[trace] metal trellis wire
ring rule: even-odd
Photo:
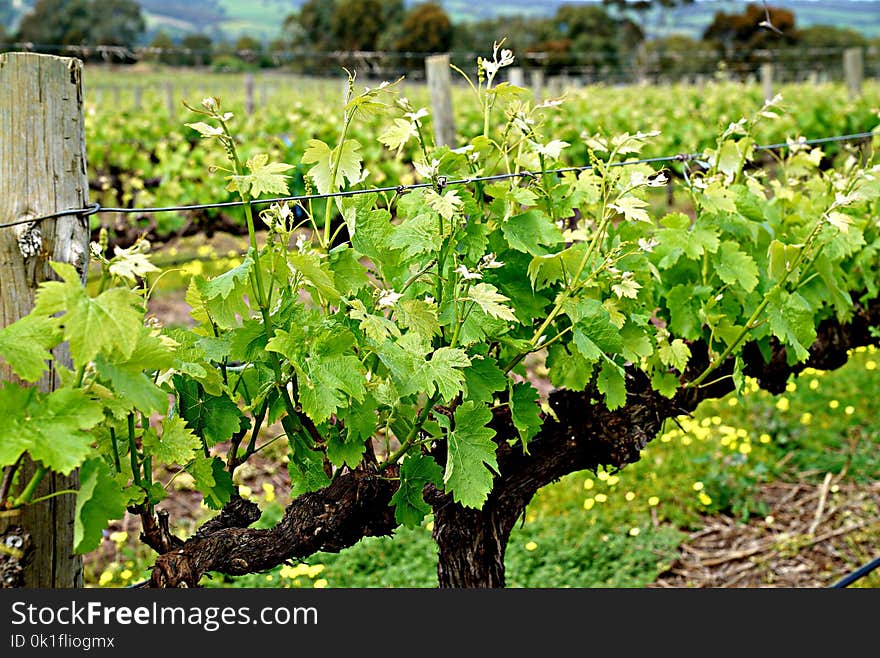
[[[265,205],[288,202],[299,203],[324,199],[351,197],[367,194],[403,193],[423,188],[459,186],[485,182],[495,182],[519,178],[534,178],[539,176],[581,172],[593,169],[593,165],[579,165],[541,171],[524,171],[455,179],[451,179],[441,176],[435,181],[403,185],[357,189],[329,193],[285,196],[263,199],[169,206],[124,208],[120,207],[103,207],[97,202],[83,208],[73,208],[31,218],[26,218],[0,224],[0,229],[26,224],[35,225],[44,221],[71,215],[86,217],[97,213],[150,214],[168,212],[184,212],[207,209]],[[876,133],[872,131],[863,132],[809,139],[802,139],[756,146],[755,151],[774,150],[839,142],[850,142],[872,138]],[[703,153],[681,153],[674,155],[662,156],[610,163],[612,167],[669,162],[696,161]]]

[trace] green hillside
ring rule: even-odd
[[[139,0],[146,14],[150,32],[163,29],[176,36],[190,32],[205,32],[214,37],[233,38],[242,34],[248,34],[266,41],[276,37],[285,17],[299,8],[305,0],[193,0],[183,3],[166,0]],[[880,36],[880,0],[778,0],[771,5],[794,10],[798,25],[804,27],[819,24],[857,29],[870,37]],[[698,0],[693,5],[665,12],[656,12],[645,18],[646,31],[651,37],[676,32],[698,37],[716,11],[740,12],[747,3],[743,0]],[[471,0],[440,0],[455,22],[509,15],[533,16],[552,15],[560,5],[586,0],[498,0],[492,3],[478,3]],[[35,0],[0,0],[0,21],[9,32]],[[407,0],[408,4],[415,4],[421,0]]]

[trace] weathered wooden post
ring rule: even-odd
[[[519,67],[512,67],[508,69],[508,81],[510,85],[521,87],[525,87],[525,78],[523,69]]]
[[[438,146],[442,145],[455,146],[456,136],[454,117],[452,107],[452,86],[451,79],[450,58],[448,54],[440,54],[427,57],[425,61],[427,83],[429,91],[434,131],[435,141]]]
[[[83,112],[82,63],[78,59],[28,53],[0,53],[0,225],[63,210],[87,207],[89,190],[86,166]],[[56,278],[49,261],[71,263],[85,280],[87,271],[89,230],[87,217],[67,215],[37,224],[27,223],[0,229],[0,327],[6,327],[31,311],[38,283]],[[21,508],[18,514],[0,515],[0,535],[11,525],[20,525],[30,536],[34,556],[24,571],[23,586],[30,588],[66,588],[82,586],[82,557],[73,554],[75,496],[61,495]],[[76,471],[68,477],[50,473],[42,479],[35,497],[41,497],[53,492],[79,488]],[[53,367],[37,385],[43,391],[52,391],[58,385],[58,374]],[[55,362],[70,365],[69,351],[64,344],[54,351]],[[25,459],[18,476],[27,483],[37,468]],[[9,366],[0,363],[0,381],[17,381]]]
[[[844,66],[846,83],[850,98],[855,98],[861,95],[862,91],[862,82],[864,74],[863,54],[862,49],[858,47],[849,48],[844,51]]]
[[[139,85],[134,88],[133,107],[134,110],[139,111],[142,109],[142,87]]]
[[[254,111],[254,78],[252,73],[248,73],[244,76],[246,115],[252,115]]]
[[[167,110],[170,118],[173,119],[176,117],[176,110],[174,89],[174,85],[170,82],[166,82],[165,85]]]
[[[773,90],[773,86],[774,68],[772,63],[763,63],[760,68],[760,76],[764,98],[765,102],[769,101],[774,97]]]
[[[530,80],[535,104],[543,101],[544,87],[544,73],[543,69],[537,68],[531,71]]]

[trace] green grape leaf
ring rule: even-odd
[[[413,137],[417,135],[416,124],[412,121],[400,118],[395,118],[392,126],[386,129],[378,138],[379,142],[385,145],[391,150],[395,151],[399,155],[407,142]]]
[[[741,165],[744,159],[735,140],[726,140],[722,145],[718,152],[717,163],[718,170],[726,176],[729,182],[739,173]]]
[[[89,297],[82,285],[75,269],[68,264],[52,262],[52,266],[63,280],[42,282],[36,296],[34,314],[51,315],[60,311],[65,311],[60,321],[64,328],[64,338],[69,342],[71,354],[76,366],[81,366],[91,361],[100,353],[111,354],[115,353],[124,359],[130,357],[135,348],[143,322],[143,300],[136,294],[124,288],[110,288],[94,298]]]
[[[802,250],[803,245],[787,245],[775,239],[770,242],[768,249],[768,273],[771,279],[775,281],[781,280],[792,268]]]
[[[668,372],[663,372],[658,370],[653,373],[651,380],[652,387],[662,395],[668,398],[672,398],[678,391],[681,385],[679,378],[673,374]]]
[[[625,217],[626,221],[635,221],[648,223],[652,223],[651,217],[644,209],[650,205],[647,202],[635,196],[630,195],[621,197],[614,203],[609,204],[610,207],[616,210]]]
[[[355,355],[338,355],[327,357],[310,356],[308,365],[309,381],[300,383],[299,394],[303,409],[316,423],[322,422],[335,413],[339,407],[348,404],[349,396],[361,401],[365,394],[365,378],[362,364]]]
[[[75,505],[73,547],[76,554],[84,554],[96,549],[100,544],[104,531],[110,521],[123,518],[131,499],[130,495],[120,487],[106,463],[101,458],[95,457],[85,461],[79,469],[79,488],[77,492]]]
[[[231,498],[234,488],[233,481],[222,460],[218,457],[204,457],[199,454],[195,460],[187,469],[193,477],[196,488],[202,493],[205,504],[212,510],[220,510]]]
[[[335,425],[330,427],[330,436],[327,442],[327,456],[331,463],[338,467],[345,465],[354,468],[360,463],[362,456],[366,449],[366,441],[374,434],[378,418],[376,414],[377,404],[373,396],[367,395],[363,402],[354,401],[347,407],[343,407],[339,412],[339,417],[343,422],[345,429],[345,433],[340,433]]]
[[[320,194],[326,194],[339,191],[346,178],[351,184],[360,179],[362,158],[359,152],[360,144],[354,140],[345,140],[341,152],[338,147],[332,150],[326,143],[316,139],[310,139],[307,143],[308,147],[303,154],[302,163],[313,165],[308,174],[314,182]],[[337,169],[334,179],[332,168],[334,165]]]
[[[597,379],[597,387],[600,393],[604,394],[606,405],[610,411],[625,405],[626,401],[625,372],[623,368],[612,361],[606,359],[603,363]]]
[[[435,388],[443,400],[448,402],[463,391],[465,383],[463,369],[468,367],[472,361],[462,349],[447,347],[441,347],[432,354],[430,360],[422,362],[416,372],[414,378],[418,383],[415,389],[410,392],[421,390],[433,392]]]
[[[339,417],[343,422],[350,438],[355,436],[361,443],[375,434],[378,418],[376,412],[378,408],[378,403],[372,395],[367,395],[363,401],[352,400],[351,404],[339,410]]]
[[[243,362],[250,362],[259,361],[264,353],[267,341],[264,325],[260,319],[250,319],[245,321],[239,326],[217,338],[211,337],[206,337],[198,341],[199,346],[204,349],[207,357],[219,363],[223,362],[224,357]]]
[[[327,459],[336,467],[348,466],[353,469],[358,465],[366,448],[366,442],[358,438],[356,432],[340,432],[339,427],[335,425],[330,425],[327,431],[326,448]]]
[[[539,394],[532,384],[525,382],[518,382],[512,386],[510,400],[512,421],[517,430],[525,452],[528,453],[528,443],[540,430],[542,426],[541,410],[539,404]]]
[[[249,253],[244,260],[237,266],[207,281],[204,285],[198,288],[204,300],[209,301],[219,297],[226,300],[233,292],[240,293],[248,282],[254,262]]]
[[[756,263],[752,257],[739,249],[738,243],[731,241],[726,241],[721,244],[718,255],[714,262],[716,272],[723,282],[729,285],[739,285],[747,292],[754,290],[758,282],[758,271]]]
[[[250,173],[245,175],[231,175],[226,178],[230,181],[226,188],[229,191],[237,191],[244,195],[256,198],[265,193],[280,195],[288,194],[287,176],[283,173],[295,167],[286,163],[268,162],[268,154],[256,154],[247,161],[246,166]]]
[[[565,347],[560,343],[556,343],[550,346],[547,361],[551,383],[558,388],[567,388],[573,390],[583,390],[589,382],[596,362],[585,359],[573,343]]]
[[[496,287],[487,283],[478,283],[470,288],[468,292],[467,299],[477,303],[482,310],[492,317],[516,323],[518,321],[511,308],[504,303],[511,301],[507,297],[499,293]]]
[[[204,122],[194,122],[192,123],[185,123],[184,125],[197,131],[203,137],[209,138],[212,137],[217,137],[223,135],[223,130],[220,126],[215,127]]]
[[[305,342],[305,335],[292,326],[290,333],[279,329],[267,345],[266,350],[280,353],[289,359],[299,375],[299,386],[298,391],[303,410],[317,425],[334,415],[339,407],[349,404],[349,397],[362,401],[365,394],[365,369],[353,352],[354,338],[350,331],[334,326],[327,326],[319,330],[310,343]]]
[[[528,266],[528,274],[533,289],[538,290],[548,287],[554,283],[562,280],[567,276],[572,276],[577,271],[579,264],[583,258],[586,245],[581,242],[560,252],[551,254],[536,254]]]
[[[691,219],[683,213],[672,213],[665,216],[660,222],[663,228],[656,233],[658,245],[655,249],[656,253],[661,256],[658,266],[663,270],[672,267],[678,260],[683,255],[692,260],[698,260],[706,253],[716,253],[720,243],[717,232],[712,228],[701,227],[697,225],[691,226]]]
[[[98,355],[95,360],[95,365],[100,378],[111,385],[118,397],[129,400],[137,409],[146,413],[156,412],[163,414],[167,411],[169,402],[168,394],[155,384],[139,364],[132,367],[126,364],[118,365],[102,355]]]
[[[161,463],[169,465],[175,464],[185,465],[191,460],[195,458],[201,449],[201,443],[199,439],[189,428],[179,415],[169,419],[164,418],[161,437],[153,430],[146,432],[142,440],[145,453]]]
[[[138,279],[143,277],[152,272],[161,271],[148,258],[145,254],[140,251],[140,245],[137,244],[131,247],[124,249],[118,246],[114,246],[114,256],[110,261],[108,269],[110,274],[124,280],[130,285],[137,285]]]
[[[234,402],[226,394],[215,395],[199,390],[198,382],[175,375],[174,384],[179,397],[180,414],[194,433],[204,439],[209,447],[229,439],[242,428],[247,426],[249,421]]]
[[[42,462],[47,468],[67,475],[82,462],[91,451],[90,444],[89,430],[103,420],[101,405],[88,397],[81,390],[61,388],[47,395],[39,405],[32,405],[25,420],[27,428],[21,427],[24,434],[32,433],[32,444],[28,450],[34,459]]]
[[[654,349],[650,339],[644,329],[629,320],[620,331],[620,335],[623,343],[620,352],[623,357],[630,361],[638,363],[641,358],[648,357],[654,353]]]
[[[430,506],[424,501],[423,490],[426,484],[430,483],[440,487],[443,479],[443,473],[440,467],[432,457],[425,455],[413,455],[407,457],[401,462],[399,478],[400,482],[399,488],[392,497],[391,502],[395,509],[395,520],[402,525],[412,528],[417,527],[431,510]]]
[[[566,312],[574,324],[573,341],[578,350],[587,361],[596,361],[605,353],[612,354],[619,353],[623,348],[623,341],[619,329],[612,323],[608,311],[598,301],[589,299],[565,306]]]
[[[798,293],[787,293],[778,289],[771,297],[767,309],[769,323],[772,333],[795,352],[789,355],[789,360],[801,362],[809,357],[808,349],[815,341],[817,336],[813,318],[814,312],[809,303]]]
[[[512,249],[530,254],[535,257],[548,253],[539,245],[553,246],[559,244],[563,239],[562,232],[548,216],[538,210],[531,210],[512,217],[502,225],[502,234]]]
[[[408,259],[423,253],[437,253],[442,245],[442,237],[440,233],[438,219],[431,213],[422,213],[410,218],[406,219],[395,227],[388,241],[388,245],[396,249],[402,250],[404,255]]]
[[[356,293],[369,283],[369,279],[366,268],[360,263],[358,253],[346,245],[340,245],[332,250],[329,255],[329,264],[334,284],[341,294],[348,296]]]
[[[400,302],[397,312],[400,325],[413,331],[423,338],[425,342],[430,342],[433,337],[440,335],[441,329],[436,305],[430,304],[422,300],[411,299]]]
[[[735,194],[720,181],[714,181],[705,187],[700,197],[700,202],[702,206],[707,212],[722,213],[737,213]]]
[[[29,314],[0,330],[0,358],[8,364],[19,378],[28,382],[36,382],[48,368],[47,362],[53,357],[49,351],[61,342],[62,336],[58,320],[51,317]]]
[[[424,190],[424,197],[426,204],[443,218],[448,221],[452,220],[462,207],[463,203],[462,199],[458,195],[458,191],[448,189],[441,195],[431,189]]]
[[[664,365],[671,366],[683,373],[691,356],[691,351],[687,344],[679,337],[670,342],[661,344],[658,353],[659,358]]]
[[[67,475],[79,466],[91,452],[90,431],[104,419],[102,404],[88,397],[81,389],[62,388],[48,394],[42,394],[31,388],[22,388],[7,381],[0,390],[0,415],[4,420],[3,439],[0,443],[0,466],[12,465],[24,451],[49,469]]]
[[[669,328],[674,334],[690,340],[697,339],[701,334],[701,321],[698,314],[700,307],[700,297],[696,294],[694,285],[688,284],[681,284],[671,288],[666,295],[665,302],[669,312]]]
[[[38,392],[36,388],[30,387],[22,387],[11,382],[3,382],[0,386],[0,415],[4,420],[4,434],[3,439],[0,443],[0,468],[13,464],[31,445],[32,439],[18,431],[28,416],[27,411]]]
[[[315,288],[327,302],[336,303],[340,300],[340,295],[335,287],[331,272],[327,264],[323,262],[317,253],[301,253],[292,251],[287,254],[287,259],[291,267],[295,269],[303,278],[305,282]]]
[[[498,365],[496,360],[491,357],[472,357],[470,365],[463,371],[466,384],[466,398],[478,402],[490,402],[494,397],[494,393],[503,390],[507,387],[507,378]]]
[[[288,442],[290,450],[288,468],[291,483],[290,496],[295,497],[305,493],[318,490],[328,485],[330,480],[325,471],[322,454],[310,448],[302,437],[298,435],[291,436]]]
[[[350,302],[351,308],[349,312],[349,317],[359,322],[359,328],[366,334],[368,338],[378,343],[382,343],[385,340],[391,337],[398,338],[401,336],[401,331],[394,322],[382,315],[377,315],[368,313],[364,304],[359,299],[355,299]]]
[[[492,418],[492,413],[486,406],[469,400],[457,407],[454,413],[454,428],[447,436],[448,448],[447,461],[443,479],[446,490],[451,492],[454,500],[466,507],[481,508],[491,490],[493,481],[493,471],[497,473],[498,467],[495,451],[497,446],[493,440],[496,431],[488,426]]]

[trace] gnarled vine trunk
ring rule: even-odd
[[[438,583],[441,588],[505,588],[505,575],[504,556],[510,533],[519,515],[515,508],[498,505],[496,500],[489,500],[482,510],[467,509],[453,503],[440,507],[434,515],[433,537],[438,547]]]

